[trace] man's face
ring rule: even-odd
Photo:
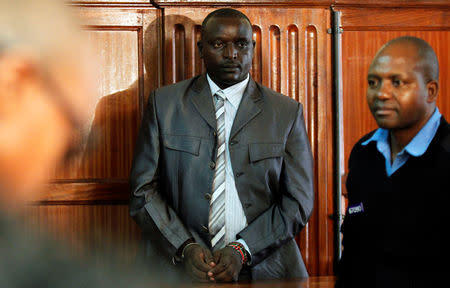
[[[422,69],[417,64],[417,52],[415,47],[410,44],[402,43],[397,43],[388,47],[377,56],[372,63],[369,69],[368,76],[367,101],[370,109],[379,127],[392,130],[403,130],[417,133],[433,111],[434,107],[434,102],[428,98],[428,85],[425,81]]]
[[[252,28],[249,22],[244,19],[232,17],[213,17],[207,23],[206,28],[203,34],[203,38],[198,44],[200,50],[200,54],[204,61],[208,74],[219,87],[225,88],[235,84],[245,79],[251,67],[254,48],[254,42],[252,39]]]

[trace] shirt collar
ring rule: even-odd
[[[435,111],[428,121],[409,143],[408,143],[400,153],[405,150],[411,155],[417,157],[423,155],[427,149],[435,135],[439,126],[440,122],[441,115],[438,108],[436,107]],[[362,143],[363,147],[364,146],[373,141],[378,142],[377,147],[383,147],[387,145],[389,146],[389,131],[386,129],[378,128],[374,134],[367,140]]]
[[[215,95],[220,89],[225,95],[225,98],[237,109],[239,105],[246,88],[250,78],[248,73],[246,79],[238,83],[224,89],[222,89],[218,86],[214,82],[209,76],[207,73],[207,80],[211,91],[211,95]]]
[[[435,135],[440,123],[441,115],[437,107],[432,116],[428,121],[410,142],[405,148],[408,153],[416,157],[420,156],[424,154]]]

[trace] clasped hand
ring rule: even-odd
[[[192,245],[187,247],[184,256],[184,264],[185,270],[194,280],[202,282],[214,281],[221,282],[226,282],[237,281],[242,266],[241,257],[236,250],[231,247],[225,247],[216,251],[212,255],[211,251],[198,245]]]

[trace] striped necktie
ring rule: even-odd
[[[224,106],[225,96],[220,89],[215,95],[216,100],[215,105],[217,125],[217,153],[214,177],[212,191],[212,196],[210,201],[209,222],[209,230],[211,237],[211,244],[214,250],[223,248],[225,244],[224,237],[225,239],[225,165],[226,161],[225,156],[225,108]]]

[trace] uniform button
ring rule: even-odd
[[[215,130],[213,133],[214,137],[218,136],[217,135],[217,132]]]
[[[215,164],[216,166],[215,162],[211,161],[209,164],[209,166],[211,169],[215,169]]]
[[[231,140],[233,141],[230,141],[230,145],[234,145],[238,143],[239,142],[235,140]]]
[[[208,228],[204,225],[201,225],[202,230],[207,233],[209,232]]]
[[[206,193],[204,196],[206,200],[209,200],[207,201],[211,200],[211,194],[210,193]]]
[[[243,175],[245,173],[241,172],[237,172],[236,175],[236,177],[239,177]]]

